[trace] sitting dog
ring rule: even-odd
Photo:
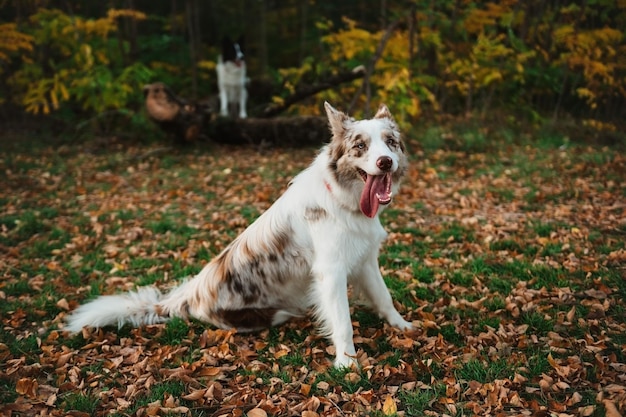
[[[216,69],[217,74],[220,103],[220,115],[225,117],[231,115],[238,114],[230,109],[234,107],[238,108],[238,112],[239,118],[247,118],[246,105],[247,98],[246,81],[246,64],[244,59],[243,46],[243,37],[241,37],[235,42],[231,41],[229,37],[224,37],[222,44],[222,53],[218,58]]]
[[[130,324],[137,325],[163,322],[172,317],[193,317],[225,329],[235,328],[239,331],[251,331],[277,325],[295,316],[301,316],[311,310],[318,320],[323,334],[329,337],[336,349],[335,367],[355,365],[355,350],[348,298],[348,285],[352,285],[355,295],[362,295],[374,311],[395,327],[408,330],[412,325],[397,312],[381,275],[378,260],[379,248],[386,235],[379,219],[379,213],[392,199],[407,168],[407,159],[399,130],[387,107],[382,105],[372,119],[356,120],[324,103],[333,138],[323,147],[310,166],[294,178],[282,196],[197,275],[165,294],[153,287],[145,287],[127,294],[102,296],[78,308],[69,318],[66,329],[75,333],[85,326],[97,327]]]

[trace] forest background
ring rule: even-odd
[[[608,144],[622,141],[620,124],[625,120],[626,74],[626,0],[549,1],[537,0],[473,1],[461,0],[299,1],[242,0],[222,1],[176,0],[166,1],[126,0],[95,2],[59,0],[14,0],[0,3],[0,101],[4,122],[30,120],[30,115],[46,115],[62,126],[106,130],[114,128],[132,132],[145,128],[142,85],[161,80],[183,97],[201,99],[217,94],[215,64],[223,36],[245,36],[252,118],[266,103],[279,103],[298,88],[363,64],[374,71],[366,84],[356,81],[325,91],[288,109],[293,114],[320,114],[322,100],[327,100],[359,117],[381,102],[388,104],[405,128],[429,121],[439,123],[451,116],[475,116],[483,122],[490,119],[517,128],[560,126],[571,138]]]

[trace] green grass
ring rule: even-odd
[[[186,385],[181,381],[171,380],[169,381],[159,382],[151,386],[147,393],[137,398],[134,404],[129,409],[125,410],[128,414],[124,413],[113,415],[134,415],[142,408],[148,406],[148,405],[157,401],[162,401],[167,397],[171,396],[177,399],[186,393]],[[189,404],[186,400],[181,400],[181,405]],[[196,415],[200,416],[204,415],[202,411]]]
[[[551,366],[548,360],[548,353],[542,350],[534,349],[527,352],[527,359],[524,368],[521,373],[523,374],[531,380],[539,377],[543,374],[547,374],[551,368]]]
[[[99,403],[98,399],[95,395],[91,394],[86,394],[79,392],[69,392],[64,396],[63,401],[63,406],[64,410],[68,412],[72,411],[85,413],[89,415],[95,415]]]
[[[147,225],[149,230],[150,230],[156,234],[160,234],[171,233],[180,236],[189,236],[196,232],[196,230],[184,224],[182,224],[178,221],[170,217],[164,217],[159,220],[150,222]]]
[[[456,285],[459,285],[465,287],[471,287],[474,281],[473,277],[469,274],[461,270],[455,270],[450,277],[450,282]]]
[[[384,279],[389,290],[394,298],[401,301],[404,305],[410,308],[415,307],[416,305],[414,298],[411,292],[406,283],[396,279],[385,277]]]
[[[471,242],[475,241],[474,231],[457,223],[452,223],[444,226],[443,230],[439,234],[438,239],[447,242],[451,240],[455,242]]]
[[[535,334],[539,336],[544,336],[550,331],[554,330],[554,322],[546,318],[545,315],[538,312],[527,312],[522,314],[521,319],[521,323],[529,325],[529,331],[531,334]]]
[[[470,359],[470,360],[463,364],[457,372],[457,377],[463,381],[476,381],[482,383],[488,383],[498,379],[512,379],[514,375],[514,370],[511,366],[505,359],[491,360]]]
[[[435,272],[430,268],[423,266],[419,265],[415,265],[413,269],[413,274],[414,278],[418,281],[427,284],[432,284],[435,280]]]
[[[504,239],[502,240],[495,241],[490,244],[490,250],[495,251],[505,251],[521,253],[522,251],[522,246],[517,241],[510,239]]]
[[[494,296],[489,298],[482,304],[490,311],[495,312],[495,311],[504,309],[506,306],[504,299],[499,296]]]
[[[174,317],[167,322],[163,331],[158,340],[160,343],[168,345],[180,345],[188,336],[190,328],[186,321],[182,318]]]
[[[0,335],[4,336],[0,340],[6,341],[8,348],[12,355],[19,357],[24,357],[28,363],[37,363],[39,360],[39,356],[42,352],[39,343],[38,338],[32,334],[28,336],[20,338],[13,338],[5,337],[6,335],[5,331],[0,330]]]
[[[505,296],[509,295],[513,287],[513,283],[511,279],[503,279],[496,277],[492,277],[494,278],[489,279],[487,285],[490,291],[500,294],[501,296]]]
[[[355,393],[359,390],[366,390],[372,388],[372,385],[363,370],[353,370],[349,368],[337,369],[339,368],[329,368],[323,378],[332,385],[330,386],[336,386],[341,388],[345,392],[349,394]]]
[[[480,319],[475,327],[479,332],[482,332],[487,331],[488,327],[497,331],[502,320],[498,317],[484,317]]]
[[[458,346],[462,346],[464,341],[463,335],[459,333],[456,327],[452,324],[445,324],[440,327],[439,332],[444,338],[445,340]]]
[[[567,274],[563,270],[541,265],[533,266],[529,271],[530,275],[530,283],[529,287],[536,289],[544,288],[550,289],[558,287],[567,287],[571,285],[570,281],[567,278]]]
[[[445,397],[445,386],[442,384],[435,384],[430,388],[423,388],[410,391],[406,390],[401,390],[399,394],[399,398],[402,406],[407,416],[426,416],[428,411],[433,411],[433,405],[439,397],[440,398]]]
[[[0,243],[11,246],[18,244],[19,242],[27,240],[35,235],[49,231],[51,227],[47,221],[49,218],[44,217],[43,213],[36,211],[29,210],[17,215],[11,215],[0,217],[0,227],[4,227],[9,230],[9,233],[5,236],[0,235]]]

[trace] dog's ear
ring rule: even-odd
[[[324,104],[331,131],[333,135],[338,137],[342,137],[346,127],[345,123],[349,118],[346,114],[342,112],[337,110],[333,107],[326,101]]]
[[[374,117],[375,118],[387,118],[393,121],[394,119],[390,112],[388,108],[385,104],[381,104],[377,112]]]
[[[244,51],[243,50],[245,45],[245,39],[244,35],[241,35],[237,38],[236,43],[240,46],[240,50]]]

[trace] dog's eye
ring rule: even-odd
[[[394,139],[393,136],[387,136],[386,140],[386,144],[391,147],[396,145],[395,137]]]
[[[365,149],[366,146],[364,142],[360,142],[355,145],[355,148],[361,150]]]

